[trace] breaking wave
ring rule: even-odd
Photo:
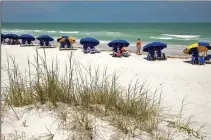
[[[186,39],[198,38],[201,36],[199,35],[183,35],[169,34],[162,34],[162,36],[173,37],[177,38]]]

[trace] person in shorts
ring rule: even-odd
[[[141,46],[141,42],[139,38],[138,39],[136,43],[136,45],[137,49],[136,54],[140,55],[141,53],[140,54]]]

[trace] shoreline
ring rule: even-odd
[[[167,49],[164,50],[166,51],[163,51],[166,55],[167,58],[176,59],[189,59],[192,57],[181,53],[181,55],[173,55],[169,54]],[[32,46],[27,46],[13,45],[1,44],[1,46],[6,46],[4,47],[9,46],[14,46],[25,47],[23,48],[28,47],[38,47],[38,44],[36,44]],[[102,52],[112,52],[111,48],[107,47],[109,49],[105,49],[101,47],[96,47],[97,49],[98,50]],[[50,49],[59,48],[59,44],[57,43],[53,44],[52,43],[52,48],[47,48]],[[76,44],[72,46],[75,48],[80,49],[82,50],[82,46],[77,43]],[[131,49],[131,47],[128,47],[128,51],[133,54],[135,54],[135,50]],[[142,54],[140,55],[144,55],[144,56],[148,54],[144,52],[144,53],[141,51]],[[68,51],[67,49],[66,51]]]

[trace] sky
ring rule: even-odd
[[[2,22],[96,22],[146,22],[211,22],[211,1],[203,2],[171,2],[165,1],[161,2],[151,1],[147,2],[142,1],[126,2],[113,2],[109,1],[105,2],[84,2],[86,1],[74,2],[70,1],[62,2],[42,2],[36,1],[30,2],[24,1],[20,2],[10,1],[2,1],[2,7],[1,11],[2,17]]]

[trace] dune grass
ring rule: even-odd
[[[118,78],[116,74],[111,75],[107,74],[107,70],[106,68],[101,72],[99,68],[93,69],[92,66],[87,68],[79,63],[74,57],[73,52],[70,53],[68,63],[63,63],[65,69],[61,75],[60,66],[57,58],[49,63],[44,49],[44,54],[40,54],[37,49],[35,54],[33,63],[29,58],[28,61],[28,68],[24,73],[19,69],[18,65],[13,57],[7,57],[7,66],[4,70],[7,72],[8,82],[5,89],[2,91],[4,96],[3,99],[5,104],[14,107],[19,107],[38,104],[36,103],[44,104],[47,102],[51,103],[53,107],[57,108],[59,103],[64,103],[73,106],[81,108],[97,116],[97,114],[104,117],[108,116],[111,117],[110,122],[125,134],[129,134],[135,136],[135,130],[142,130],[154,137],[159,128],[159,125],[163,120],[161,102],[161,94],[156,91],[152,92],[145,88],[145,83],[140,84],[137,82],[134,84],[130,84],[127,89],[122,88],[118,83]],[[88,124],[82,124],[84,130],[89,130]],[[63,113],[61,118],[65,121],[65,114]],[[156,139],[160,139],[164,136],[156,136]],[[83,119],[84,123],[89,121]],[[78,123],[82,123],[79,120]]]

